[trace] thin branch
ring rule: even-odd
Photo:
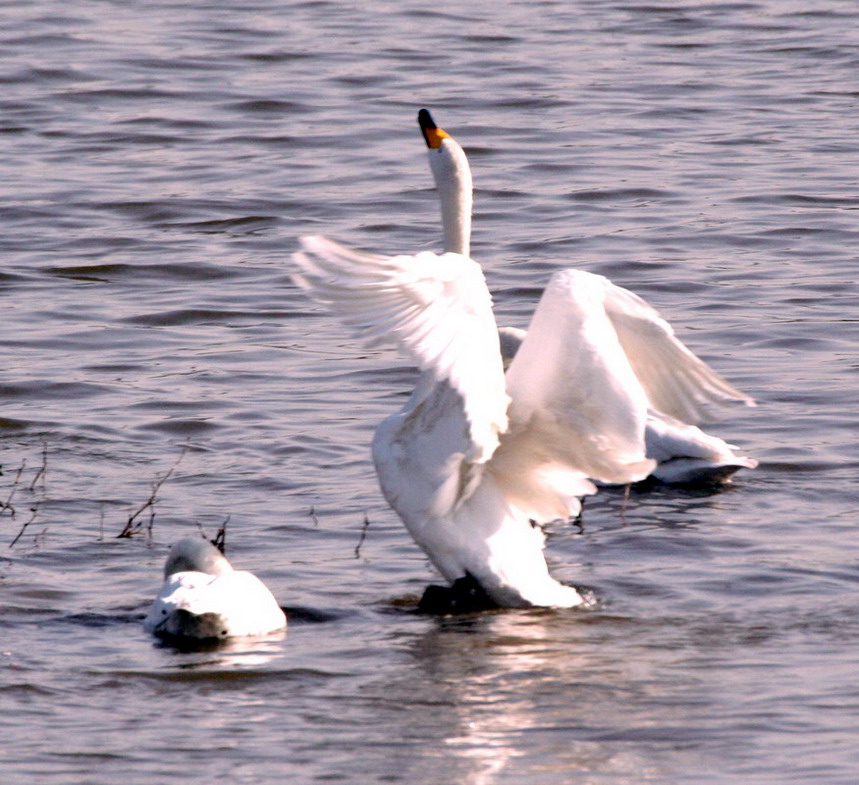
[[[147,527],[147,532],[151,536],[155,515],[155,505],[158,500],[158,493],[165,482],[173,473],[185,455],[186,450],[183,450],[172,467],[159,478],[157,476],[151,487],[151,492],[149,498],[134,512],[130,515],[123,529],[116,538],[129,538],[140,533],[144,525],[136,519],[149,509],[149,521]]]
[[[10,513],[10,517],[14,518],[16,512],[14,506],[10,503],[15,493],[23,472],[26,466],[26,460],[24,460],[18,469],[9,494],[5,502],[0,502],[0,514],[8,510]]]
[[[360,535],[359,541],[355,548],[355,559],[360,558],[360,552],[363,544],[366,539],[368,530],[370,525],[370,522],[366,513],[365,513],[362,527]]]
[[[45,490],[46,486],[46,475],[47,465],[48,447],[47,442],[43,442],[42,460],[42,464],[30,484],[28,489],[30,492],[34,491],[36,485],[40,478],[42,479],[42,489]]]
[[[202,538],[206,540],[219,549],[222,554],[225,554],[225,548],[226,528],[231,518],[231,514],[228,514],[216,533],[214,537],[210,539],[203,525],[198,520],[196,523],[197,527]]]
[[[627,483],[624,487],[624,492],[621,511],[621,519],[625,524],[627,510],[631,492],[632,483]]]
[[[223,555],[225,552],[225,548],[226,528],[231,516],[228,515],[216,533],[215,537],[210,541]]]
[[[18,533],[10,543],[8,548],[12,548],[24,534],[27,528],[35,519],[38,513],[38,504],[36,507],[30,508],[32,515],[21,527]]]

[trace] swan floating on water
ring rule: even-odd
[[[282,629],[286,626],[286,616],[267,587],[252,573],[235,570],[227,559],[214,545],[202,538],[185,538],[174,544],[169,552],[164,571],[165,581],[144,622],[144,629],[160,637],[190,640],[207,640],[259,635]]]
[[[750,400],[714,373],[676,338],[670,326],[644,301],[600,276],[577,270],[558,271],[551,278],[537,306],[527,332],[499,334],[492,310],[492,301],[480,266],[468,257],[471,211],[471,177],[462,148],[422,110],[419,117],[441,201],[445,242],[444,253],[385,256],[355,251],[320,236],[304,237],[294,259],[302,271],[293,278],[370,343],[393,342],[422,371],[417,386],[401,411],[386,418],[375,431],[372,453],[383,494],[444,578],[471,591],[476,587],[499,607],[574,606],[584,601],[577,591],[550,576],[543,553],[544,534],[539,524],[578,515],[581,497],[597,491],[593,483],[626,484],[642,480],[657,468],[656,460],[647,456],[646,431],[651,410],[668,413],[660,417],[697,422],[713,404]]]

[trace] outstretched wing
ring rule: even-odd
[[[504,483],[517,482],[521,499],[547,497],[553,487],[563,491],[564,484],[582,475],[606,482],[627,483],[644,478],[656,465],[645,457],[644,433],[648,399],[630,364],[605,309],[606,279],[583,271],[567,270],[555,274],[544,292],[524,338],[507,372],[508,394],[512,397],[510,430],[490,466],[503,474]]]
[[[423,252],[416,255],[387,257],[354,251],[320,236],[302,237],[300,250],[293,258],[302,271],[293,279],[334,311],[366,341],[395,343],[433,382],[446,381],[460,396],[471,443],[467,459],[479,463],[488,460],[496,449],[499,435],[506,430],[508,399],[491,299],[479,264],[460,254]],[[415,392],[428,391],[432,385],[423,385]]]
[[[659,316],[658,312],[638,296],[603,279],[605,290],[605,309],[633,369],[646,393],[652,408],[687,423],[698,424],[715,418],[714,406],[723,406],[738,402],[754,406],[754,401],[727,382],[695,355],[676,337],[670,324]]]

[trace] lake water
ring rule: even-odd
[[[857,483],[859,132],[859,9],[854,0],[434,2],[219,1],[135,2],[5,2],[0,9],[0,272],[3,363],[0,427],[0,514],[0,766],[4,785],[186,783],[622,784],[626,783],[853,784],[859,775],[859,498]],[[422,105],[465,146],[477,185],[473,254],[484,266],[502,323],[524,326],[550,272],[571,265],[606,275],[655,304],[693,349],[760,404],[710,427],[762,462],[719,494],[660,489],[603,493],[587,501],[582,526],[554,525],[546,550],[555,575],[591,591],[597,603],[590,611],[505,611],[439,619],[414,613],[414,600],[436,576],[378,492],[368,447],[376,423],[400,406],[415,376],[392,351],[359,348],[338,322],[295,289],[289,277],[297,235],[316,231],[369,251],[409,252],[440,247],[438,208],[415,115]],[[211,651],[182,652],[156,644],[140,627],[170,543],[203,527],[211,536],[227,520],[227,553],[239,567],[256,570],[291,613],[288,632]],[[138,535],[116,538],[137,511]]]

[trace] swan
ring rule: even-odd
[[[758,464],[755,459],[734,452],[738,447],[701,430],[696,424],[716,418],[712,403],[720,405],[739,401],[747,405],[755,405],[753,400],[720,380],[720,386],[723,396],[717,401],[709,401],[707,408],[684,412],[680,420],[654,408],[648,408],[645,431],[646,455],[657,463],[650,477],[668,485],[712,485],[726,482],[741,468],[754,469]],[[418,122],[428,149],[429,162],[440,198],[445,251],[469,255],[473,193],[472,177],[467,158],[463,150],[449,134],[437,126],[428,110],[422,108],[418,114]],[[500,333],[502,353],[506,369],[522,341],[525,331],[518,328],[502,327]],[[668,324],[659,319],[661,329],[672,330]],[[638,367],[637,373],[648,373],[648,367]],[[632,295],[625,290],[616,289],[624,295]],[[658,320],[658,314],[652,310],[653,319]],[[710,378],[712,383],[717,380],[714,373]],[[687,355],[682,361],[690,361]]]
[[[368,343],[393,343],[418,367],[421,377],[402,410],[383,419],[373,436],[372,455],[383,495],[444,579],[467,594],[483,594],[498,607],[573,607],[584,602],[580,592],[550,576],[543,552],[543,523],[578,515],[582,497],[597,491],[593,483],[626,484],[645,479],[657,466],[645,451],[649,407],[686,421],[727,400],[748,400],[698,359],[675,337],[670,326],[645,301],[598,275],[573,269],[555,272],[540,298],[527,331],[517,337],[515,351],[504,354],[491,300],[481,267],[467,255],[471,208],[470,175],[462,148],[422,110],[421,125],[441,199],[445,243],[444,252],[386,256],[356,251],[321,236],[303,236],[293,259],[299,270],[292,276],[296,284],[325,304]]]
[[[164,571],[165,581],[144,621],[144,629],[160,637],[191,640],[207,640],[266,634],[284,628],[287,622],[284,613],[267,587],[252,573],[235,570],[218,548],[203,538],[185,538],[175,543],[168,554]]]

